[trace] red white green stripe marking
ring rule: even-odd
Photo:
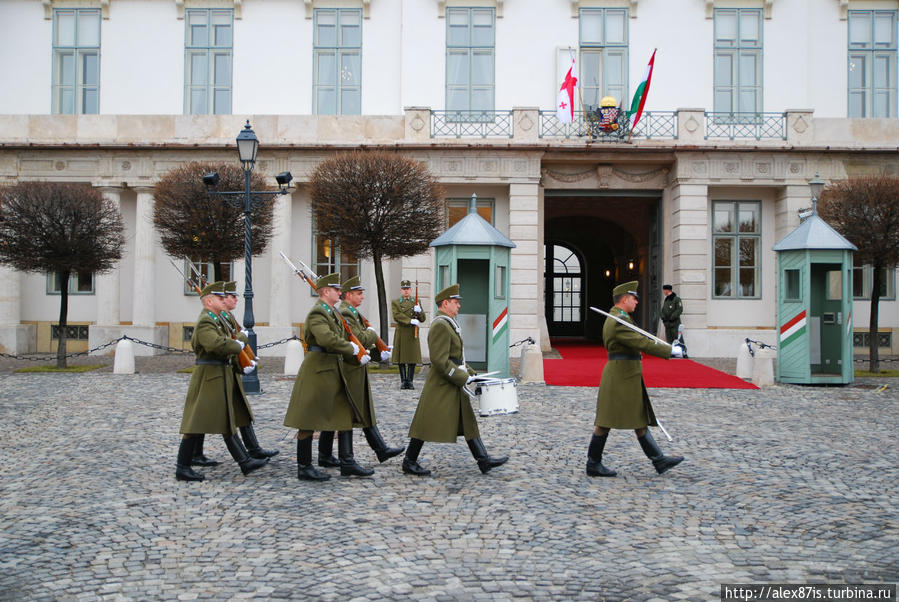
[[[496,342],[499,337],[508,328],[508,309],[506,306],[493,323],[493,327],[492,331],[493,335],[493,341]]]
[[[787,322],[780,328],[780,346],[784,347],[803,334],[804,334],[807,322],[805,309]]]

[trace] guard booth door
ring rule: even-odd
[[[810,267],[811,283],[810,281],[809,358],[812,374],[842,374],[842,327],[846,318],[842,313],[842,295],[843,287],[841,265],[828,263],[812,263]]]
[[[460,312],[456,320],[461,329],[465,350],[465,360],[476,370],[485,370],[487,366],[488,322],[489,296],[489,271],[490,261],[486,259],[457,259],[458,279],[462,299]]]

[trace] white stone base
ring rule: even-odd
[[[125,326],[111,326],[89,325],[89,348],[93,349],[98,346],[120,338],[123,334],[132,338],[166,347],[168,346],[168,327],[164,326],[143,327]],[[134,343],[134,356],[148,356],[166,354],[167,351],[154,348],[138,343]],[[114,345],[92,353],[90,355],[114,355],[115,351]]]
[[[543,359],[543,355],[539,346],[535,344],[526,344],[522,346],[519,368],[519,376],[522,383],[544,383]]]
[[[685,329],[684,334],[684,340],[686,344],[688,356],[692,358],[737,358],[740,347],[747,337],[776,347],[776,334],[774,330],[734,329],[703,329],[699,330]]]
[[[300,335],[298,331],[295,327],[255,327],[253,329],[257,336],[257,347],[262,345],[271,343],[291,337]],[[286,343],[269,348],[263,349],[257,354],[261,357],[284,357],[286,353]]]
[[[32,353],[36,352],[36,326],[33,324],[0,326],[0,352],[9,354],[18,355]]]

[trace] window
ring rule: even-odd
[[[470,112],[494,112],[495,72],[495,8],[447,8],[446,17],[447,26],[446,35],[446,111],[457,112],[456,119],[492,119],[492,115],[471,116]]]
[[[762,13],[760,9],[715,9],[714,14],[714,113],[747,113],[754,114],[762,111]]]
[[[203,288],[204,284],[215,281],[214,272],[214,266],[213,262],[204,262],[198,259],[193,259],[189,261],[185,258],[183,264],[184,274],[188,275],[195,282],[197,282],[197,271],[202,275],[202,282],[197,283]],[[233,262],[221,262],[221,280],[226,282],[233,280]],[[185,281],[184,286],[184,295],[197,295],[196,291]]]
[[[313,82],[313,110],[315,114],[328,115],[361,115],[361,80],[362,12],[358,9],[315,9],[314,14],[314,24],[313,59],[314,63]]]
[[[714,272],[713,296],[719,298],[758,298],[761,294],[759,287],[761,262],[760,255],[761,231],[759,202],[727,202],[713,202],[713,238]]]
[[[797,302],[801,301],[800,269],[784,269],[784,293],[783,298],[787,303],[788,301]]]
[[[583,274],[580,257],[573,250],[563,245],[554,244],[545,246],[544,251],[551,263],[552,277],[552,322],[581,322],[582,300],[581,294]]]
[[[469,210],[470,199],[447,199],[446,204],[447,224],[447,228],[450,228],[466,216]],[[478,199],[476,202],[476,210],[480,216],[493,226],[494,223],[494,199]]]
[[[69,275],[67,290],[68,294],[85,295],[94,294],[94,280],[92,272],[76,272]],[[59,273],[47,274],[47,294],[61,294],[62,286],[61,277]]]
[[[185,15],[186,32],[185,45],[185,114],[231,114],[232,106],[233,9],[188,9]]]
[[[619,104],[626,102],[628,61],[628,9],[612,8],[591,8],[579,10],[579,30],[580,58],[579,81],[586,110],[597,110],[603,96],[613,96]]]
[[[872,291],[874,273],[872,266],[867,265],[853,268],[853,298],[857,300],[870,300]],[[895,287],[895,279],[896,269],[881,268],[880,289],[880,299],[893,300],[896,298]]]
[[[449,265],[440,265],[438,271],[438,290],[441,290],[449,285]]]
[[[497,265],[495,272],[495,292],[494,297],[497,299],[506,299],[506,266]]]
[[[350,253],[342,252],[337,244],[325,234],[314,233],[315,247],[313,261],[313,268],[318,276],[322,276],[339,271],[341,283],[360,274],[359,259]]]
[[[53,11],[53,75],[52,112],[56,114],[99,114],[100,9],[67,9]]]
[[[848,117],[895,117],[897,113],[896,105],[897,83],[897,11],[848,11]]]

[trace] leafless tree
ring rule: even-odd
[[[877,339],[878,323],[878,309],[881,291],[883,273],[890,269],[894,269],[899,261],[899,176],[878,175],[851,178],[836,182],[825,188],[822,194],[819,209],[819,214],[847,239],[859,248],[855,256],[855,265],[870,265],[873,269],[873,277],[870,302],[869,338],[869,363],[871,372],[879,372],[879,360]]]
[[[358,151],[340,154],[320,163],[313,174],[310,184],[311,205],[317,231],[331,236],[343,250],[362,258],[371,258],[374,264],[378,296],[381,338],[387,340],[387,305],[382,262],[387,259],[413,256],[428,251],[430,242],[440,235],[444,217],[443,190],[424,164],[387,151]]]
[[[161,236],[162,245],[167,254],[179,259],[185,256],[205,262],[212,262],[215,281],[223,279],[222,264],[245,256],[245,230],[243,208],[243,197],[226,197],[231,200],[239,199],[239,208],[222,196],[210,194],[203,182],[203,175],[216,171],[221,178],[215,190],[232,192],[245,190],[245,173],[238,165],[193,162],[169,171],[154,187],[154,223]],[[251,253],[255,256],[263,252],[267,246],[273,230],[273,208],[269,196],[252,194],[253,206],[251,213]],[[263,176],[254,170],[251,179],[251,190],[258,191],[268,190]]]
[[[59,331],[57,353],[57,368],[66,368],[66,340],[69,278],[72,273],[100,273],[111,270],[121,258],[124,242],[123,221],[117,207],[89,184],[80,184],[26,181],[0,189],[0,261],[24,272],[44,272],[57,274],[60,287]]]

